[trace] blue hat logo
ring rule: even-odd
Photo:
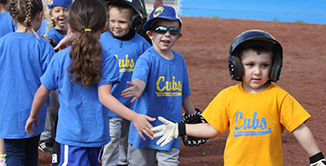
[[[154,18],[160,15],[164,10],[164,8],[163,7],[159,7],[154,11],[153,16]]]

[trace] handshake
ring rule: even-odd
[[[157,142],[156,144],[162,146],[164,146],[171,142],[174,139],[178,138],[179,136],[182,138],[184,145],[189,146],[198,146],[212,140],[212,138],[204,139],[206,138],[201,138],[191,137],[186,135],[186,124],[207,123],[203,117],[202,118],[201,113],[199,109],[196,109],[197,112],[192,114],[183,114],[182,123],[176,123],[168,120],[162,117],[158,117],[158,118],[163,124],[159,126],[152,128],[151,131],[156,132],[153,136],[155,138],[162,136]]]

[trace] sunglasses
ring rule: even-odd
[[[169,27],[161,26],[157,26],[157,27],[153,29],[153,33],[154,32],[161,34],[166,34],[167,32],[168,30],[170,34],[173,35],[179,35],[181,30],[180,28],[176,27]]]

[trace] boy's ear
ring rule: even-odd
[[[153,40],[153,31],[149,30],[146,32],[146,33],[151,40]]]
[[[182,32],[179,32],[181,33],[177,36],[177,40],[182,37]]]

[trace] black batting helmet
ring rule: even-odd
[[[269,76],[269,79],[274,82],[277,82],[281,73],[283,60],[283,53],[281,44],[277,41],[275,39],[272,35],[264,31],[260,30],[249,30],[243,32],[233,40],[233,41],[230,48],[228,60],[229,66],[229,73],[231,77],[231,79],[234,79],[238,81],[242,81],[242,77],[244,72],[244,68],[240,58],[240,54],[241,50],[254,46],[258,46],[268,49],[266,50],[271,50],[273,53],[273,61],[271,69]]]
[[[120,3],[125,3],[132,7],[135,10],[136,14],[137,15],[132,16],[131,20],[130,27],[133,31],[137,32],[143,23],[144,12],[144,7],[141,1],[139,0],[102,0],[106,6],[109,6]]]

